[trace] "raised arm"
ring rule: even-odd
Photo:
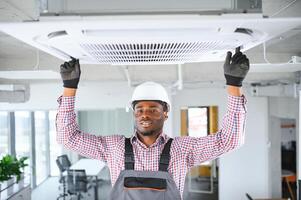
[[[79,129],[79,127],[76,121],[76,114],[74,110],[75,106],[75,97],[81,73],[79,61],[73,58],[72,60],[63,64],[60,69],[61,75],[64,85],[64,89],[63,94],[58,100],[59,106],[56,120],[57,138],[58,143],[63,144],[67,148],[76,152],[86,157],[97,159],[100,159],[106,161],[107,159],[108,153],[117,143],[122,137],[120,136],[96,136],[91,134],[85,133]]]
[[[224,115],[222,125],[220,129],[217,133],[204,137],[190,137],[178,138],[179,142],[187,156],[187,163],[188,167],[194,166],[206,161],[214,159],[225,153],[240,147],[244,143],[244,139],[246,116],[246,101],[241,88],[243,79],[244,79],[249,69],[249,59],[237,49],[236,54],[232,57],[232,53],[228,51],[224,66],[224,73],[226,80],[228,97],[226,114]]]

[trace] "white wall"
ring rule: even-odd
[[[269,127],[270,129],[269,134],[270,148],[268,149],[269,163],[269,185],[270,189],[269,189],[271,197],[274,198],[278,198],[282,196],[282,190],[281,169],[281,128],[280,130],[281,123],[281,119],[277,117],[273,116],[269,116]]]
[[[219,200],[240,199],[246,199],[245,193],[247,192],[254,197],[269,197],[268,178],[267,137],[268,133],[268,117],[267,98],[254,98],[246,94],[248,103],[247,102],[248,115],[246,127],[246,136],[245,145],[240,149],[222,156],[220,160],[219,169]],[[180,108],[183,106],[197,106],[216,105],[218,106],[219,124],[221,124],[222,117],[226,110],[226,90],[222,88],[212,88],[208,89],[188,90],[177,93],[173,100],[174,102],[173,106],[175,110],[174,115],[173,126],[176,133],[180,133]]]
[[[298,107],[299,107],[298,103],[299,104],[298,98],[288,97],[271,97],[269,98],[270,110],[270,115],[273,116],[281,118],[295,119],[298,118],[299,112]]]

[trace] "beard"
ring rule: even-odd
[[[146,132],[141,132],[138,130],[136,130],[144,136],[151,136],[155,134],[155,131],[154,130]]]

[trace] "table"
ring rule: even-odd
[[[106,165],[106,163],[102,161],[93,159],[89,159],[83,158],[85,159],[81,159],[72,165],[71,165],[70,169],[83,169],[87,172],[86,173],[87,176],[95,178],[94,192],[95,196],[95,200],[98,200],[98,176],[105,167]]]
[[[106,165],[106,163],[102,161],[93,159],[88,159],[84,158],[79,160],[75,163],[72,165],[71,165],[70,169],[85,169],[86,171],[87,176],[95,176],[99,175],[102,170]]]

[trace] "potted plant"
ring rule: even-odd
[[[0,181],[2,186],[2,190],[6,188],[8,195],[10,195],[13,191],[13,187],[9,187],[12,186],[14,182],[13,175],[13,171],[16,167],[16,160],[13,156],[7,155],[0,160]]]
[[[24,168],[29,165],[24,162],[29,158],[27,157],[21,157],[21,158],[17,160],[18,164],[18,167],[19,169],[15,171],[16,179],[16,181],[18,184],[19,189],[23,187],[24,185]]]
[[[19,160],[15,157],[10,155],[5,155],[0,161],[0,182],[2,186],[2,189],[7,188],[7,192],[9,196],[13,191],[13,187],[9,187],[12,186],[14,183],[14,177],[16,177],[16,182],[18,183],[21,179],[23,175],[24,178],[24,167],[28,165],[24,162],[29,158],[25,157],[21,157]]]

